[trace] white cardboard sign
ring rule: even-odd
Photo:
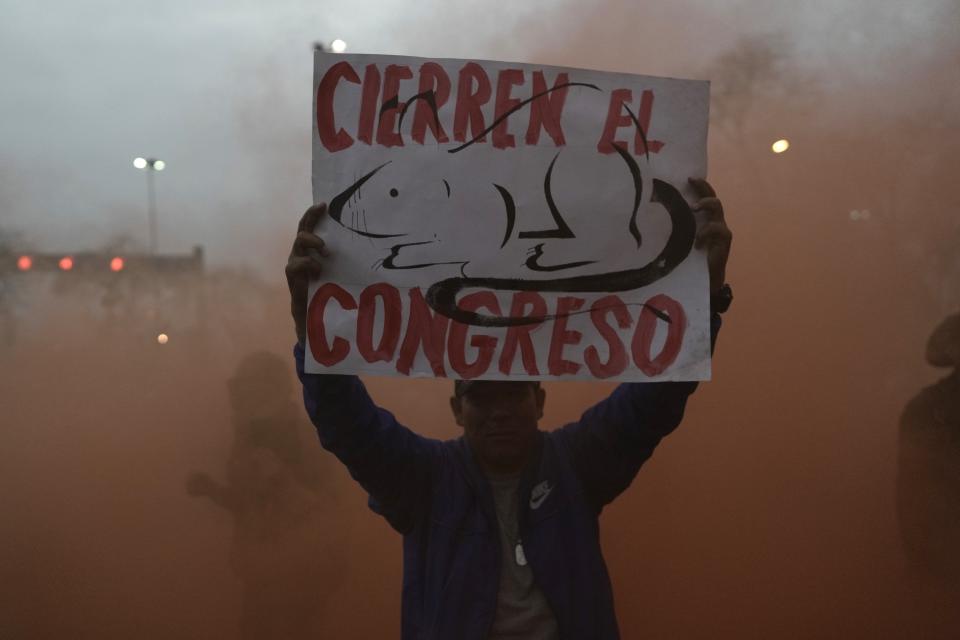
[[[328,212],[316,229],[330,249],[323,277],[309,286],[307,372],[495,379],[705,380],[710,376],[708,277],[704,253],[692,248],[697,224],[687,177],[705,177],[709,83],[507,62],[315,53],[313,128],[313,201],[328,203]]]

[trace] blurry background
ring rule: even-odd
[[[624,638],[957,637],[958,595],[910,568],[900,546],[895,505],[899,416],[909,398],[943,374],[924,363],[923,348],[933,327],[960,306],[960,70],[960,1],[853,0],[794,4],[741,0],[464,2],[374,3],[262,2],[0,1],[0,326],[0,638],[232,638],[238,635],[243,586],[229,555],[235,528],[228,514],[185,493],[186,474],[199,469],[222,479],[229,464],[235,416],[226,385],[244,356],[262,349],[288,359],[293,337],[282,271],[298,216],[310,203],[310,116],[313,43],[342,38],[352,52],[513,60],[712,80],[709,178],[722,197],[735,238],[728,278],[736,292],[714,360],[714,381],[700,387],[681,429],[666,441],[630,490],[603,515],[604,543]],[[395,637],[399,631],[400,539],[364,507],[365,497],[338,468],[330,471],[339,506],[330,517],[329,552],[344,558],[321,625],[330,638]],[[446,404],[449,382],[370,379],[374,397],[424,434],[456,437]],[[547,425],[562,424],[610,389],[607,384],[548,385]],[[73,255],[86,251],[128,259],[123,269],[21,270],[20,254]],[[153,180],[158,253],[184,258],[162,278],[144,276],[133,258],[149,250],[147,180]],[[163,172],[136,169],[134,157],[164,160]],[[201,268],[188,260],[197,245],[203,248]],[[780,138],[790,141],[785,153],[770,148]]]

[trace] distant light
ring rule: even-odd
[[[346,50],[347,46],[346,42],[341,39],[335,39],[330,45],[332,52],[337,53],[342,53]]]
[[[788,150],[790,146],[789,140],[784,139],[780,139],[772,144],[771,148],[773,152],[779,154],[784,152]]]
[[[118,256],[112,259],[110,263],[110,268],[113,272],[117,272],[122,271],[125,265],[124,259]]]
[[[849,216],[852,221],[865,221],[871,219],[871,212],[865,209],[863,210],[854,210],[850,211]]]
[[[158,171],[162,171],[165,167],[165,162],[162,160],[155,160],[152,164],[153,168]]]
[[[17,266],[20,271],[27,271],[31,269],[33,264],[31,256],[24,255],[19,257],[17,262]]]
[[[64,271],[69,271],[73,269],[74,265],[74,261],[72,257],[68,256],[65,256],[60,259],[58,264],[60,269]]]
[[[157,341],[159,345],[164,345],[168,343],[169,339],[168,335],[164,333],[160,333],[157,337]]]
[[[142,169],[146,168],[147,164],[147,159],[140,157],[138,157],[133,160],[133,164],[136,169]]]

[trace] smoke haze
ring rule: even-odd
[[[510,10],[494,3],[385,1],[361,12],[348,3],[191,3],[101,2],[1,3],[0,67],[6,88],[0,95],[0,245],[50,251],[146,245],[145,185],[131,158],[151,154],[169,163],[157,181],[161,252],[184,252],[203,244],[213,269],[204,283],[181,283],[130,307],[110,301],[97,281],[78,285],[62,276],[0,274],[0,508],[0,636],[14,638],[237,638],[242,589],[228,556],[234,529],[229,515],[186,495],[183,481],[192,470],[224,475],[233,438],[227,383],[245,354],[264,349],[288,359],[294,339],[282,271],[297,219],[309,203],[311,43],[341,37],[357,52],[514,60],[711,80],[710,181],[721,195],[735,239],[727,276],[737,295],[719,338],[713,376],[691,399],[686,418],[601,521],[623,638],[952,638],[960,626],[957,594],[912,569],[902,551],[896,511],[898,420],[909,399],[943,375],[922,359],[927,337],[944,316],[960,308],[960,195],[952,188],[960,166],[960,2],[949,0],[902,3],[859,0],[791,6],[747,0],[652,2],[528,2]],[[337,468],[337,486],[345,575],[326,605],[325,634],[338,638],[396,637],[399,629],[401,539],[365,508],[365,495]],[[450,382],[369,379],[372,396],[425,436],[458,436],[447,406]],[[609,384],[547,384],[547,427],[564,424],[610,390]],[[788,137],[790,152],[774,157],[770,143]],[[200,290],[205,312],[191,302]]]

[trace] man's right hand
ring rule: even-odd
[[[323,259],[330,256],[323,240],[313,232],[320,218],[327,213],[326,203],[311,206],[299,221],[297,234],[289,256],[285,271],[291,298],[291,309],[298,341],[301,345],[305,345],[308,285],[311,278],[319,277],[323,268]]]

